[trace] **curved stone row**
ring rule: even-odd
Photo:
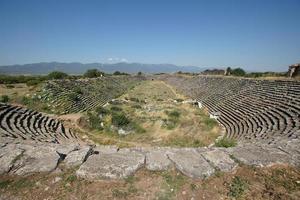
[[[261,167],[267,167],[276,164],[289,164],[297,167],[300,163],[299,140],[295,139],[288,141],[284,141],[282,148],[275,147],[268,145],[254,145],[248,144],[236,147],[228,148],[181,148],[159,147],[131,148],[120,149],[114,146],[80,146],[76,144],[36,144],[32,145],[22,144],[0,143],[0,174],[25,175],[42,172],[58,172],[57,168],[77,168],[76,174],[78,177],[90,180],[109,179],[118,179],[125,178],[132,175],[141,168],[145,168],[151,171],[163,171],[170,170],[175,168],[183,174],[189,177],[202,179],[211,176],[217,171],[228,172],[234,171],[240,163],[252,166]]]
[[[124,93],[130,88],[136,84],[140,81],[144,79],[142,76],[110,76],[108,77],[103,77],[86,79],[68,80],[59,80],[51,81],[47,82],[43,89],[43,91],[41,95],[41,99],[48,103],[48,105],[54,109],[58,109],[63,110],[63,113],[74,113],[81,112],[92,109],[98,106],[102,106],[103,105],[112,99],[118,97]]]
[[[41,113],[32,110],[17,106],[6,104],[0,103],[0,140],[11,139],[32,141],[41,142],[59,143],[69,141],[77,141],[79,137],[69,129],[64,127],[64,125],[59,121]]]
[[[205,76],[201,76],[190,78],[179,76],[165,76],[161,78],[179,90],[189,96],[195,99],[207,108],[212,115],[216,114],[220,115],[217,119],[225,128],[228,137],[243,140],[263,140],[271,143],[275,142],[275,138],[298,138],[300,135],[300,81],[278,80],[263,80],[240,78]]]

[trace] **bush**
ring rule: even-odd
[[[76,93],[69,93],[68,96],[69,100],[74,101],[79,101],[79,99]]]
[[[95,111],[96,111],[99,116],[100,114],[103,115],[109,114],[111,112],[109,110],[101,106],[97,107]]]
[[[236,146],[237,143],[236,142],[234,139],[227,138],[223,137],[223,138],[215,142],[215,146],[218,147],[226,147],[224,148],[232,147]]]
[[[118,71],[116,71],[112,74],[115,75],[128,75],[130,74]]]
[[[89,125],[92,129],[96,129],[101,130],[104,128],[101,126],[101,122],[98,116],[96,116],[90,112],[86,113],[88,114]]]
[[[171,118],[172,118],[176,119],[180,117],[180,112],[175,110],[171,111],[166,111],[166,114]]]
[[[241,197],[247,188],[248,186],[247,182],[241,178],[236,176],[233,180],[229,187],[229,196],[234,198],[236,199]]]
[[[2,95],[0,99],[0,102],[5,103],[7,103],[9,101],[9,97],[6,95]]]
[[[91,69],[87,70],[84,74],[84,77],[90,78],[94,78],[103,76],[104,74],[104,72],[102,72],[96,69]]]
[[[33,80],[28,80],[26,83],[27,86],[34,86],[39,84],[40,82],[41,84],[41,81],[37,79],[31,79]]]
[[[68,74],[67,74],[63,72],[58,71],[54,71],[48,74],[48,76],[49,79],[63,79],[68,77]]]
[[[125,114],[121,113],[113,113],[112,116],[112,124],[119,127],[121,126],[125,126],[129,124],[130,122],[130,121],[126,116]]]
[[[122,108],[121,108],[117,106],[113,106],[109,109],[112,111],[114,111],[118,112],[122,111]]]
[[[204,123],[206,126],[208,130],[210,130],[219,124],[217,122],[216,120],[211,118],[205,117],[204,122]]]
[[[236,68],[232,70],[231,69],[231,74],[235,76],[245,76],[246,74],[246,72],[241,68]]]

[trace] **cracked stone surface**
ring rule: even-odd
[[[256,146],[242,146],[244,147],[240,147],[228,148],[226,151],[232,155],[235,158],[247,165],[251,165],[261,167],[267,166],[271,166],[277,164],[291,164],[291,160],[292,160],[291,156],[278,149],[265,147],[263,148]]]
[[[25,150],[21,158],[16,161],[11,172],[12,173],[19,175],[25,175],[33,173],[42,172],[49,172],[54,171],[56,167],[60,158],[59,154],[57,153],[53,147],[45,146],[33,146],[26,145],[22,146],[19,146],[20,149],[24,149]]]
[[[159,171],[166,170],[170,168],[172,164],[172,162],[168,159],[166,151],[162,150],[151,150],[153,151],[149,151],[146,155],[146,167],[148,170],[155,171]]]
[[[215,149],[211,150],[209,150],[202,153],[201,153],[203,157],[207,160],[216,168],[223,172],[229,172],[233,170],[238,164],[232,159],[231,159],[229,155],[222,151]]]
[[[18,158],[23,154],[24,150],[18,149],[15,145],[11,144],[12,145],[7,145],[0,149],[0,174],[8,173],[10,170],[14,165]]]
[[[197,149],[180,149],[175,152],[169,153],[168,154],[169,159],[174,162],[175,165],[177,169],[187,176],[194,178],[205,178],[211,175],[215,172],[214,168],[201,156],[202,155],[195,150]]]
[[[89,156],[86,162],[84,162],[76,172],[76,176],[91,180],[96,179],[112,179],[123,178],[127,177],[131,175],[144,165],[145,160],[145,156],[139,153],[133,152],[129,154],[127,153],[121,153],[114,153],[96,154]]]
[[[83,163],[92,152],[92,148],[89,146],[87,146],[75,151],[73,151],[67,155],[64,161],[67,167],[74,167],[79,165]]]

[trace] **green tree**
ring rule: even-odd
[[[90,78],[94,78],[99,77],[104,75],[104,72],[102,72],[96,69],[89,69],[84,73],[84,77]]]
[[[63,72],[58,71],[54,71],[48,74],[48,76],[49,79],[63,79],[68,77],[68,74],[67,74]]]
[[[231,74],[235,76],[245,76],[246,74],[246,72],[241,68],[236,68],[232,70],[231,69]]]

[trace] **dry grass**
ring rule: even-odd
[[[208,115],[204,110],[200,110],[196,105],[181,102],[187,98],[176,93],[173,88],[160,81],[146,81],[119,98],[124,103],[116,103],[116,105],[108,105],[105,109],[110,110],[110,114],[106,114],[101,120],[104,125],[103,130],[89,130],[89,137],[94,141],[103,144],[113,144],[121,146],[167,146],[192,147],[206,146],[212,143],[220,134],[220,129],[215,120],[209,119]],[[112,122],[112,116],[115,112],[126,116],[129,120],[128,125],[125,129],[131,126],[130,133],[125,136],[118,135],[116,127]],[[96,120],[99,114],[95,113],[93,120],[96,123],[101,123]]]
[[[286,199],[295,200],[300,198],[300,184],[298,183],[300,179],[300,169],[278,165],[268,168],[239,167],[234,173],[217,173],[213,176],[205,180],[193,179],[184,176],[176,170],[172,170],[163,172],[151,172],[145,169],[141,169],[134,175],[122,180],[110,180],[88,181],[78,178],[74,175],[75,170],[69,170],[65,171],[61,174],[37,174],[26,177],[0,177],[0,198],[5,199],[53,199],[60,199],[64,200],[71,199],[130,199],[134,200],[139,199],[227,199],[255,199],[259,200],[270,199]],[[53,181],[59,176],[61,180],[57,182]]]

